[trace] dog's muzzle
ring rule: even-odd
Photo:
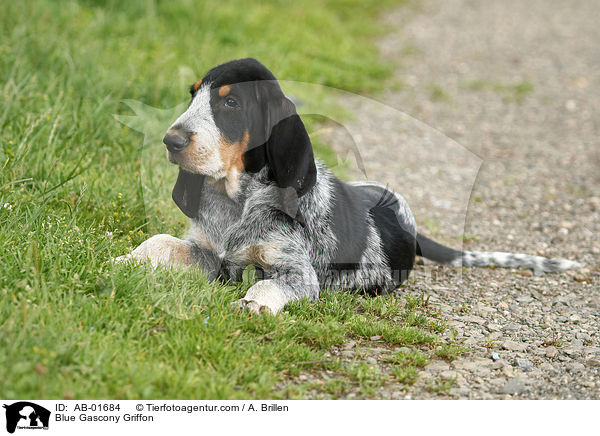
[[[164,137],[163,142],[171,153],[175,153],[180,152],[186,148],[190,143],[191,133],[174,130],[170,129]]]

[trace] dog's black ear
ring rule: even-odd
[[[190,218],[197,218],[200,205],[200,196],[205,177],[205,176],[188,172],[180,168],[177,180],[172,192],[172,198],[176,204],[184,214]]]
[[[292,102],[280,91],[281,99],[270,104],[268,120],[272,127],[266,143],[266,158],[270,171],[270,175],[281,190],[280,201],[281,210],[300,223],[304,225],[304,219],[298,209],[298,198],[304,195],[315,185],[317,172],[311,141],[303,123],[298,115]]]

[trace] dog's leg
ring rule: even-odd
[[[313,300],[318,298],[320,288],[317,275],[307,258],[297,257],[293,259],[285,257],[276,265],[265,271],[268,278],[253,285],[247,292],[244,298],[237,301],[233,305],[254,313],[269,312],[277,314],[288,302],[305,298]]]
[[[116,258],[115,262],[122,262],[133,261],[141,263],[149,262],[153,267],[166,266],[179,268],[199,264],[202,270],[208,273],[212,272],[211,276],[216,274],[219,270],[220,264],[218,257],[212,253],[197,246],[191,242],[186,240],[182,240],[166,234],[160,234],[152,237],[140,244],[132,253]]]

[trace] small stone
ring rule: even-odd
[[[519,296],[521,297],[517,297],[516,300],[517,301],[521,303],[526,303],[530,302],[534,300],[533,297],[529,296]]]
[[[562,221],[560,224],[560,226],[568,229],[572,229],[574,226],[575,225],[571,222],[567,221]]]
[[[494,362],[499,360],[500,358],[499,354],[497,353],[493,353],[491,357]]]
[[[582,363],[578,362],[572,362],[567,365],[567,371],[575,373],[583,371],[585,368],[585,367]]]
[[[370,339],[372,341],[377,341],[381,339],[383,337],[379,335],[374,335],[376,336],[371,336]]]
[[[450,390],[450,393],[456,397],[460,397],[464,398],[469,396],[470,390],[468,387],[455,387]]]
[[[547,358],[553,358],[557,356],[558,352],[558,351],[555,346],[550,346],[548,347],[547,348],[545,354]]]
[[[575,84],[578,88],[583,89],[587,87],[589,83],[587,79],[584,77],[579,77],[575,79]]]
[[[581,321],[581,317],[580,316],[576,314],[572,314],[569,318],[570,321],[576,324],[577,324]]]
[[[369,349],[369,353],[373,355],[378,356],[385,354],[386,354],[390,351],[385,348],[377,347],[372,347]]]
[[[351,349],[355,347],[356,346],[356,342],[352,340],[349,340],[345,342],[342,347],[344,349]]]
[[[437,360],[435,360],[424,368],[428,371],[436,371],[434,372],[442,371],[446,371],[450,369],[450,368],[449,364],[443,361]]]
[[[456,371],[452,370],[448,370],[440,373],[440,376],[445,379],[456,379],[456,381],[459,377],[459,373]]]
[[[579,356],[581,353],[581,348],[579,347],[569,347],[564,349],[564,353],[568,355],[569,357],[573,358]]]
[[[592,358],[586,361],[586,364],[589,366],[596,367],[600,367],[600,359],[596,359]]]
[[[501,327],[500,325],[493,323],[488,323],[486,326],[487,330],[491,332],[496,332],[500,331]]]
[[[502,328],[502,330],[507,331],[516,331],[521,330],[522,326],[518,324],[514,323],[510,323]]]
[[[503,335],[501,332],[497,331],[495,332],[490,333],[489,338],[490,340],[495,341],[500,339],[504,336]]]
[[[514,376],[514,371],[512,367],[508,365],[506,365],[502,367],[502,372],[506,377],[510,378]]]
[[[451,365],[456,369],[461,370],[465,370],[471,372],[475,372],[479,374],[488,373],[490,370],[491,362],[490,364],[489,359],[477,357],[455,360]]]
[[[463,318],[463,321],[474,323],[481,325],[485,324],[486,321],[481,317],[479,316],[474,315],[470,315]]]
[[[511,395],[519,394],[525,391],[526,389],[525,383],[519,378],[514,378],[507,381],[502,389],[503,393]]]
[[[529,351],[529,353],[538,356],[545,355],[545,349],[539,348],[533,348],[533,349]]]
[[[528,370],[532,369],[534,365],[533,364],[532,362],[526,359],[520,358],[515,358],[514,361],[514,365],[524,370]]]
[[[510,340],[507,340],[502,343],[502,348],[506,350],[512,351],[525,352],[527,348],[527,344],[514,341]]]
[[[505,366],[506,366],[506,363],[500,360],[498,360],[492,364],[492,369],[496,370],[501,369]]]
[[[473,346],[477,345],[480,341],[480,339],[476,337],[472,337],[464,341],[464,345]]]
[[[505,380],[502,378],[493,378],[491,379],[490,379],[486,382],[488,383],[492,386],[500,387],[501,386],[505,383]]]

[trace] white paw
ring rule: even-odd
[[[274,280],[263,280],[252,286],[247,292],[245,297],[233,303],[232,306],[242,309],[248,310],[252,313],[260,313],[269,312],[273,314],[276,314],[283,309],[288,300],[284,293],[277,285]]]
[[[247,300],[243,298],[231,303],[231,307],[242,310],[246,310],[252,313],[258,314],[263,313],[268,313],[275,314],[271,308],[265,305],[263,305],[258,302],[254,300]]]
[[[191,243],[187,241],[178,239],[169,235],[164,234],[160,234],[152,237],[141,244],[129,254],[112,259],[111,261],[117,263],[124,263],[129,262],[141,264],[148,263],[154,268],[161,267],[174,267],[176,268],[189,266],[195,264],[196,258],[194,257]]]

